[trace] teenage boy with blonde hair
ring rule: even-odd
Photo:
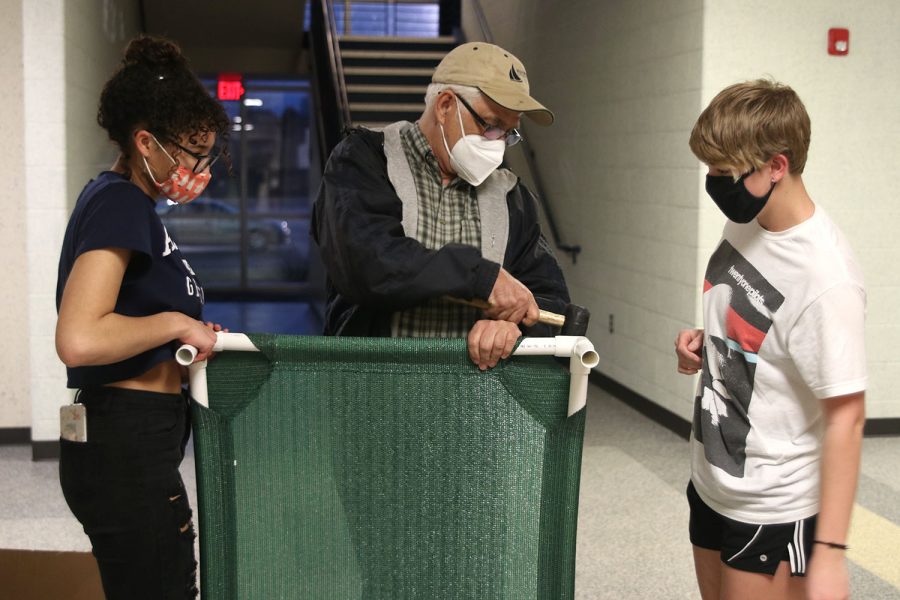
[[[790,87],[761,79],[730,86],[718,94],[700,116],[689,139],[692,152],[709,167],[705,189],[729,220],[707,268],[704,284],[704,329],[681,330],[675,342],[679,373],[702,373],[695,405],[691,442],[692,472],[688,493],[691,511],[690,532],[699,587],[704,600],[833,599],[849,597],[846,541],[859,470],[866,378],[864,343],[865,292],[861,272],[844,236],[830,218],[810,199],[802,179],[810,138],[810,120],[800,99]]]

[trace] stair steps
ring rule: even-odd
[[[341,36],[339,43],[352,124],[372,128],[380,128],[399,120],[417,121],[424,109],[424,95],[435,68],[443,57],[457,44],[454,38],[448,36],[435,38],[407,38],[364,36]]]

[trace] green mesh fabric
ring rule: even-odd
[[[468,361],[464,340],[302,337],[250,335],[262,353],[226,352],[211,360],[208,370],[209,409],[193,403],[201,540],[201,585],[204,598],[237,600],[564,599],[574,596],[575,539],[584,411],[566,419],[569,375],[552,357],[515,357],[484,374]]]

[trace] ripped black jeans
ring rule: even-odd
[[[189,409],[186,397],[179,395],[104,387],[81,390],[76,400],[86,406],[88,442],[61,441],[60,482],[67,503],[91,540],[93,553],[97,560],[107,600],[171,600],[197,597],[196,564],[193,542],[195,536],[190,505],[179,470],[190,431]]]

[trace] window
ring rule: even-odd
[[[315,335],[322,333],[322,282],[310,278],[310,241],[308,232],[310,211],[309,169],[311,130],[309,85],[307,81],[244,78],[245,95],[241,101],[222,102],[231,121],[229,147],[233,173],[229,177],[222,159],[213,166],[211,181],[205,193],[185,206],[159,201],[156,207],[165,225],[203,284],[207,301],[203,317],[236,331]],[[214,95],[216,81],[208,80],[206,84]]]
[[[245,94],[242,100],[222,102],[231,121],[229,148],[233,173],[228,176],[223,159],[213,165],[211,182],[202,196],[185,206],[159,202],[157,208],[168,231],[197,273],[209,298],[216,298],[217,292],[240,293],[304,295],[313,291],[309,280],[310,242],[308,233],[310,210],[309,168],[311,130],[309,87],[307,81],[244,79]],[[216,82],[207,81],[213,94]]]
[[[410,37],[437,37],[439,32],[439,2],[420,0],[336,0],[333,4],[335,19],[338,33],[343,35],[348,28],[351,35],[364,35]],[[306,2],[304,29],[309,30],[309,19],[310,3]]]

